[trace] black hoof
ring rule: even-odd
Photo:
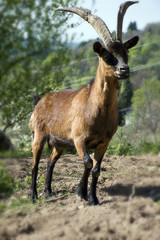
[[[31,193],[31,202],[34,203],[36,202],[36,199],[38,199],[37,193],[35,194],[36,193]]]
[[[53,196],[53,195],[52,191],[46,190],[45,191],[45,198],[49,198]]]
[[[86,190],[78,188],[77,192],[81,202],[84,198],[85,201],[88,201],[88,195]]]
[[[97,197],[96,196],[94,197],[90,196],[89,199],[89,203],[88,201],[89,206],[94,206],[99,205],[99,202]]]

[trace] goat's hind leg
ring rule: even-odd
[[[60,148],[53,147],[53,150],[50,157],[49,162],[48,160],[47,173],[45,187],[45,194],[46,198],[51,197],[52,195],[51,185],[52,177],[53,170],[57,161],[60,157],[63,151],[63,150],[64,149]]]
[[[37,183],[38,167],[39,163],[43,148],[45,143],[45,139],[40,137],[37,137],[33,139],[32,147],[33,155],[33,161],[32,174],[31,191],[31,199],[33,203],[36,197],[36,199],[38,198],[37,191]]]

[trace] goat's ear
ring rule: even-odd
[[[132,38],[126,42],[124,44],[127,49],[129,49],[133,47],[138,43],[139,39],[139,38],[140,37],[136,36]]]
[[[99,42],[95,42],[93,46],[93,48],[94,52],[98,54],[100,56],[101,56],[103,47],[102,46]]]

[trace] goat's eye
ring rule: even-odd
[[[117,65],[118,61],[116,57],[114,57],[114,55],[110,53],[108,54],[104,57],[104,61],[109,65],[113,66]]]
[[[102,56],[103,60],[109,65],[113,66],[117,65],[118,61],[116,57],[114,57],[113,53],[105,49]]]
[[[102,58],[106,61],[108,61],[109,57],[110,59],[110,54],[105,54],[104,58]]]

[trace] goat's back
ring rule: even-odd
[[[43,132],[44,135],[47,134],[55,135],[64,138],[70,139],[71,137],[71,129],[74,124],[78,124],[78,119],[81,119],[81,123],[82,121],[82,117],[84,113],[83,109],[85,105],[88,98],[88,93],[87,95],[88,90],[84,88],[81,88],[83,89],[77,91],[75,90],[67,90],[63,91],[51,92],[42,97],[42,98],[37,104],[31,116],[30,122],[30,126],[32,131],[38,131]]]

